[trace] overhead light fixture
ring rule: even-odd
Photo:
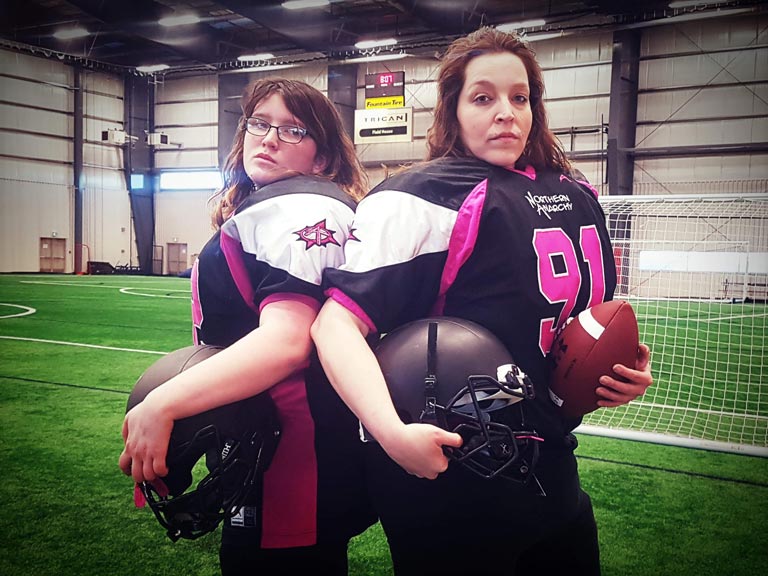
[[[85,28],[77,26],[79,27],[74,27],[62,29],[55,32],[53,36],[58,39],[65,40],[79,38],[84,37],[89,35],[89,32]]]
[[[388,39],[370,40],[360,41],[355,44],[355,47],[359,49],[369,49],[379,47],[395,45],[397,44],[397,40],[393,38],[386,38]]]
[[[707,2],[700,0],[675,0],[669,4],[669,8],[681,8],[699,6],[704,7],[708,5],[716,3],[717,2]]]
[[[251,67],[239,69],[234,71],[241,72],[258,72],[279,70],[283,69],[292,68],[297,66],[297,64],[291,63],[285,64],[277,64]]]
[[[200,18],[196,15],[191,13],[182,14],[161,18],[158,22],[161,26],[170,27],[194,24],[200,22]]]
[[[282,7],[289,10],[295,10],[311,8],[317,8],[326,6],[330,4],[329,0],[289,0],[282,3]]]
[[[524,35],[524,39],[530,42],[534,42],[539,41],[563,37],[571,34],[560,30],[561,31],[527,34]]]
[[[349,58],[343,60],[342,63],[369,62],[382,61],[395,60],[405,58],[411,56],[406,53],[387,53],[385,54],[377,54],[373,55]]]
[[[136,66],[136,71],[149,74],[167,70],[170,66],[166,64],[157,64],[155,65]]]
[[[507,23],[496,26],[496,29],[505,32],[512,32],[524,28],[528,28],[544,26],[546,24],[546,20],[542,19],[533,19],[524,21]]]
[[[257,54],[247,55],[243,55],[236,57],[240,61],[247,62],[256,61],[260,61],[272,59],[275,57],[273,53],[259,53]]]

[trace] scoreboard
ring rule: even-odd
[[[365,79],[365,105],[366,109],[377,108],[398,108],[403,107],[405,102],[404,95],[405,74],[403,70],[394,72],[382,72],[371,74],[366,74]]]
[[[359,144],[401,142],[412,142],[413,109],[404,107],[405,103],[404,93],[405,77],[405,71],[387,71],[365,75],[365,110],[355,110],[355,122],[354,143]]]

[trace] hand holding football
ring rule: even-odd
[[[613,371],[614,364],[622,364],[634,369],[639,343],[638,325],[634,311],[628,301],[614,300],[599,304],[580,313],[561,329],[554,341],[548,357],[551,365],[549,388],[552,401],[560,407],[567,417],[578,417],[598,409],[598,397],[595,392],[601,376],[609,375],[619,380],[625,380]]]

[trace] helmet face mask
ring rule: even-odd
[[[433,424],[462,436],[463,444],[457,448],[445,447],[446,456],[486,479],[498,477],[525,483],[532,477],[538,456],[539,438],[535,431],[524,429],[521,406],[519,422],[523,429],[515,430],[497,417],[503,408],[507,412],[520,401],[534,397],[534,389],[530,380],[514,362],[509,353],[497,338],[483,327],[463,319],[442,317],[414,321],[384,336],[374,351],[384,374],[394,404],[404,422],[420,422]]]
[[[137,487],[171,540],[198,538],[216,529],[220,522],[236,514],[268,466],[277,447],[280,431],[275,408],[268,395],[262,394],[176,421],[172,431],[167,454],[168,475],[155,482],[143,482]],[[128,402],[128,410],[143,400],[149,392],[186,368],[218,352],[220,348],[209,346],[190,346],[165,356],[149,367],[137,382]]]

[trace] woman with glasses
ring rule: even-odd
[[[328,271],[329,296],[312,329],[318,353],[332,383],[378,443],[370,445],[369,489],[388,539],[396,575],[461,575],[600,574],[597,531],[589,496],[581,489],[574,450],[577,442],[571,433],[580,420],[564,416],[549,396],[547,355],[557,328],[580,311],[613,297],[617,281],[614,260],[604,215],[593,188],[579,179],[547,124],[542,71],[530,46],[518,36],[487,27],[454,41],[442,59],[437,81],[438,94],[433,123],[427,134],[428,160],[387,179],[362,200],[355,214],[355,242],[347,243],[345,265]],[[540,445],[538,461],[526,466],[524,480],[481,477],[447,457],[445,447],[473,449],[473,438],[426,423],[404,423],[393,405],[383,373],[365,339],[371,333],[385,333],[418,319],[443,315],[477,322],[498,337],[533,383],[535,396],[493,412],[493,421],[512,430],[536,430]],[[619,376],[602,375],[597,391],[600,407],[616,407],[641,396],[652,382],[647,345],[640,345],[634,365],[613,367]],[[426,390],[425,379],[412,384]],[[505,455],[488,452],[490,460]],[[502,452],[515,448],[497,444]],[[425,400],[425,414],[433,400]],[[433,354],[440,355],[439,339]]]
[[[167,474],[166,453],[173,421],[261,393],[269,394],[278,409],[282,432],[277,451],[260,485],[243,508],[223,525],[220,558],[223,575],[258,574],[347,574],[347,541],[375,522],[367,506],[358,458],[357,421],[334,393],[314,355],[309,330],[323,299],[321,280],[324,269],[343,263],[343,246],[350,237],[355,204],[365,191],[366,179],[335,107],[321,92],[302,82],[278,79],[257,80],[243,97],[243,117],[223,169],[225,186],[219,193],[213,217],[216,232],[200,253],[192,273],[194,342],[224,346],[224,350],[187,370],[156,389],[126,415],[123,427],[125,446],[118,465],[137,482],[152,481]]]

